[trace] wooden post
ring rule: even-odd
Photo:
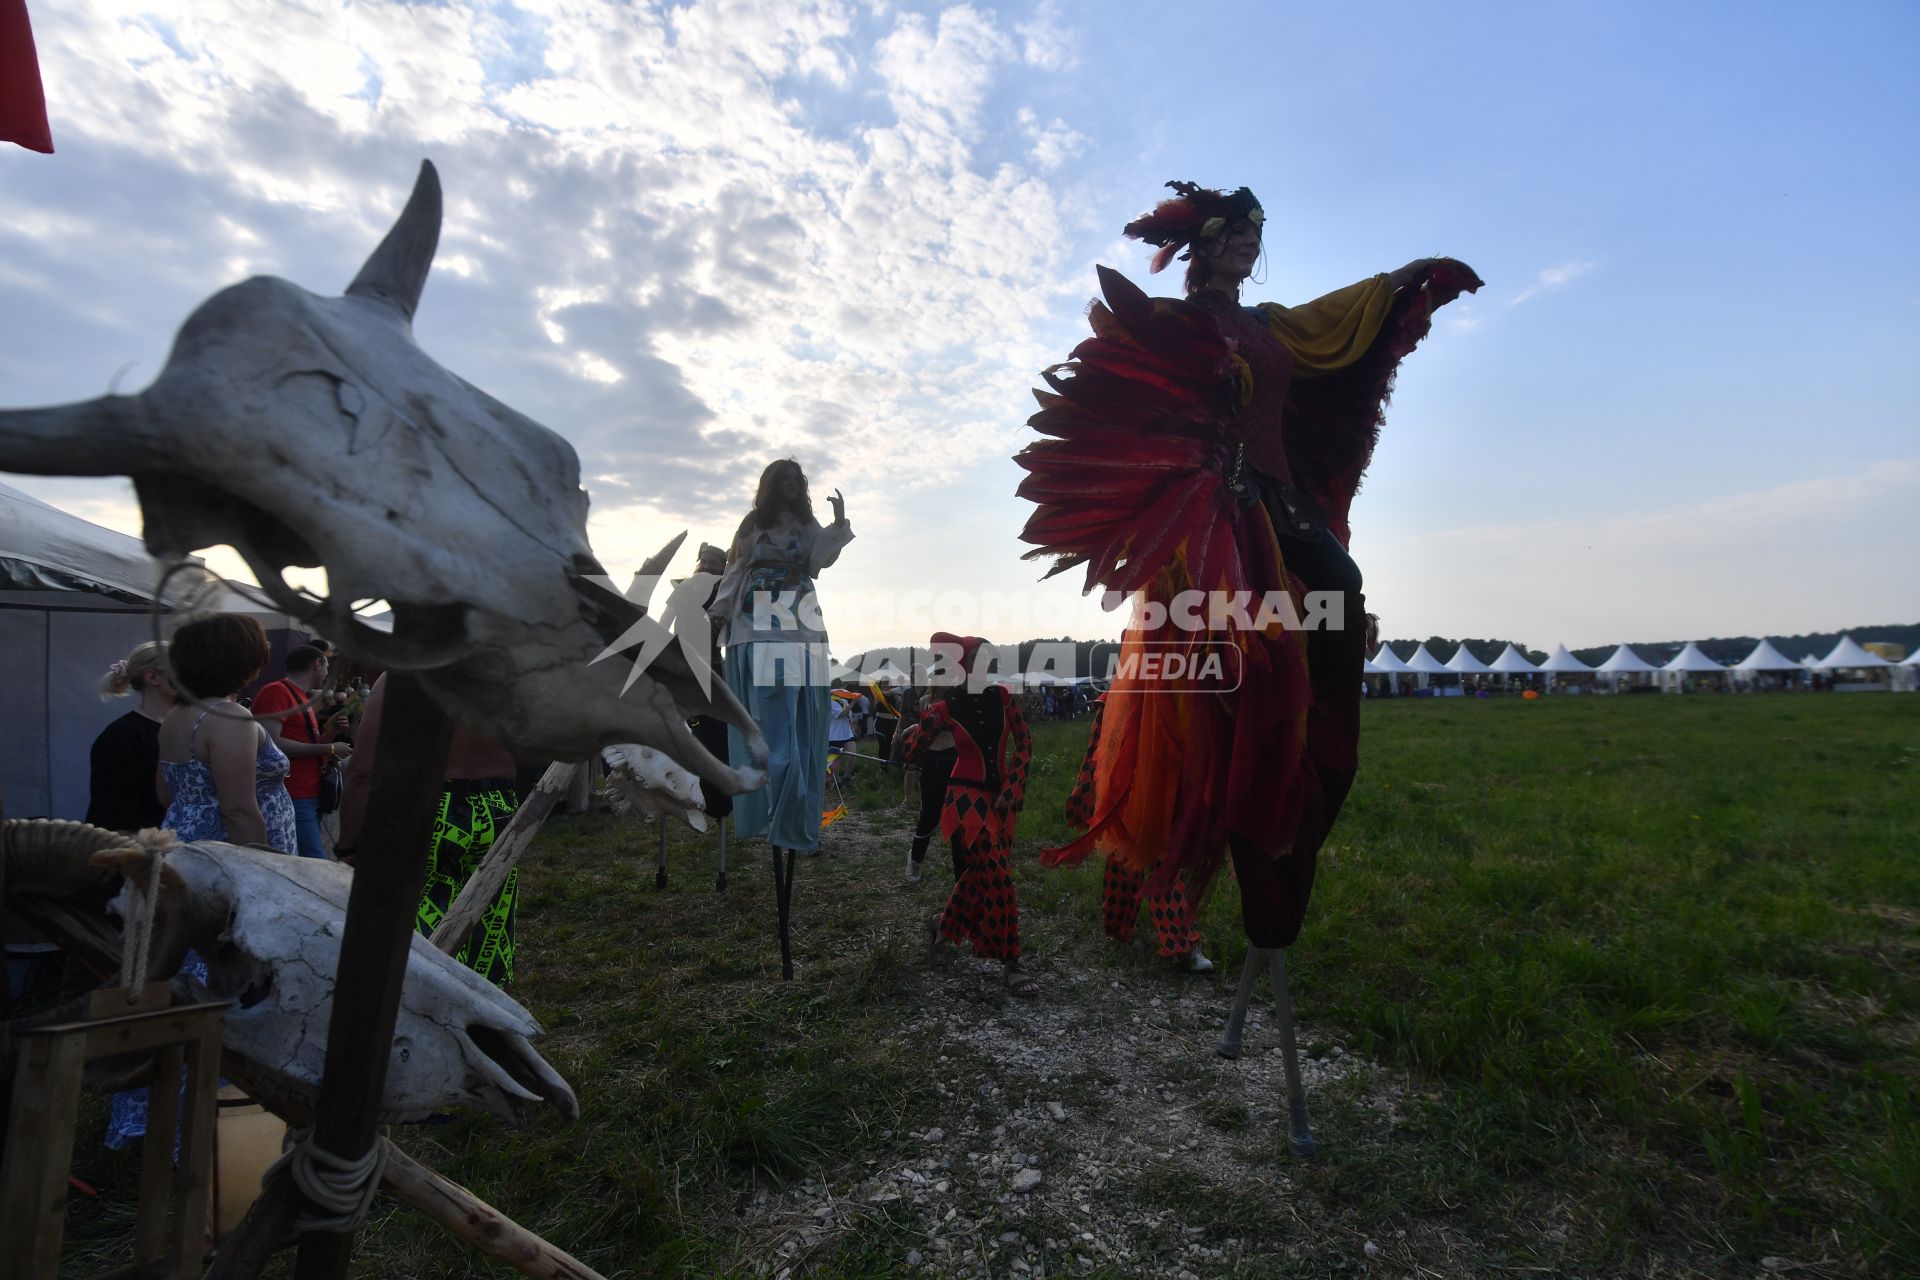
[[[420,1163],[389,1143],[383,1181],[384,1190],[400,1203],[418,1211],[473,1248],[538,1280],[605,1280],[599,1273],[505,1216],[471,1192]]]
[[[317,1146],[348,1161],[361,1157],[374,1145],[407,958],[426,875],[426,861],[449,751],[452,724],[412,677],[389,672],[377,755],[342,940],[314,1132]],[[347,1273],[355,1233],[305,1232],[300,1239],[296,1280],[343,1280]]]
[[[19,1072],[11,1104],[14,1141],[0,1165],[0,1188],[7,1214],[0,1221],[0,1253],[9,1276],[49,1280],[58,1273],[77,1108],[84,1063],[98,1058],[157,1052],[142,1170],[132,1274],[178,1280],[199,1274],[205,1233],[219,1036],[226,1002],[166,1008],[167,988],[156,986],[145,1004],[129,1005],[125,991],[95,992],[86,1019],[34,1028],[21,1037]],[[185,1107],[177,1166],[174,1146],[182,1066],[187,1068]]]

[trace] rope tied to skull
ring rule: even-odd
[[[322,1213],[301,1213],[296,1222],[296,1230],[338,1233],[355,1232],[370,1211],[384,1173],[389,1144],[377,1135],[369,1148],[358,1158],[346,1159],[324,1149],[315,1142],[313,1127],[288,1130],[281,1158],[265,1173],[263,1184],[285,1167],[298,1191]]]
[[[129,879],[130,900],[126,913],[125,936],[121,951],[120,985],[126,989],[128,1004],[136,1002],[145,991],[156,907],[166,853],[176,843],[172,830],[144,829],[133,838],[148,855],[148,869],[144,886],[137,886]]]

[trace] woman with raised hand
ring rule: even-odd
[[[762,730],[768,745],[767,785],[734,798],[735,833],[745,839],[765,834],[774,851],[784,975],[793,976],[787,926],[794,858],[818,852],[823,807],[830,712],[828,638],[815,591],[814,578],[833,564],[853,536],[839,491],[831,496],[833,523],[823,526],[815,517],[805,474],[795,459],[779,459],[764,468],[751,510],[740,524],[728,555],[726,569],[709,610],[726,641],[726,683]],[[731,758],[748,759],[745,740],[730,729]]]

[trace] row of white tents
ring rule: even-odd
[[[1825,672],[1903,668],[1920,672],[1920,649],[1897,665],[1867,650],[1844,634],[1824,659],[1810,656],[1799,662],[1785,657],[1764,637],[1741,662],[1725,666],[1706,655],[1695,642],[1688,642],[1676,656],[1661,666],[1646,662],[1629,646],[1621,643],[1606,660],[1592,667],[1573,655],[1562,643],[1545,661],[1535,665],[1511,643],[1490,664],[1479,661],[1463,643],[1445,663],[1436,659],[1422,642],[1408,659],[1400,659],[1390,646],[1382,645],[1376,657],[1366,660],[1365,671],[1369,675],[1464,676],[1492,675],[1661,674],[1679,677],[1704,673]]]

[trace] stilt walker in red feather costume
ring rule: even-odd
[[[1372,455],[1396,367],[1428,331],[1433,310],[1482,283],[1463,262],[1426,258],[1296,307],[1242,305],[1239,291],[1260,257],[1263,211],[1248,188],[1227,192],[1170,182],[1176,194],[1124,230],[1155,247],[1154,272],[1178,255],[1188,262],[1185,300],[1150,298],[1113,270],[1099,269],[1104,298],[1089,313],[1094,336],[1049,371],[1031,425],[1043,436],[1015,459],[1029,473],[1018,492],[1038,505],[1022,535],[1058,572],[1085,565],[1086,586],[1136,598],[1094,758],[1092,811],[1083,837],[1042,857],[1050,865],[1073,864],[1096,852],[1144,877],[1148,896],[1183,887],[1196,908],[1226,858],[1233,858],[1251,950],[1221,1052],[1234,1057],[1258,962],[1270,963],[1279,1008],[1294,1149],[1311,1151],[1285,981],[1284,950],[1299,936],[1322,847],[1355,776],[1365,621],[1360,572],[1347,552],[1349,506]],[[1190,671],[1204,657],[1227,658],[1224,680],[1178,683],[1163,678],[1175,665]]]

